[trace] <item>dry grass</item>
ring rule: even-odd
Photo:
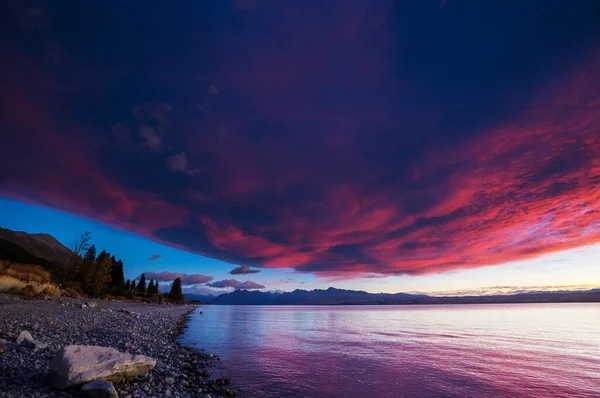
[[[40,284],[46,284],[51,282],[51,275],[49,271],[38,265],[29,265],[16,263],[12,263],[4,268],[2,272],[3,275],[7,276],[24,281],[29,282]]]
[[[27,284],[20,280],[3,274],[0,278],[0,292],[4,292],[19,291],[24,288]]]
[[[52,283],[39,283],[33,282],[29,283],[11,276],[4,275],[0,275],[0,292],[7,293],[20,294],[29,297],[58,296],[62,294],[61,289],[56,285]]]

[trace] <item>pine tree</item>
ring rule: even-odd
[[[136,283],[134,279],[131,283],[131,290],[134,294],[136,290]]]
[[[96,260],[96,248],[94,244],[92,244],[87,250],[84,257],[85,260],[91,263],[92,262]]]
[[[123,264],[121,260],[112,263],[111,272],[111,287],[120,290],[125,286],[124,279]],[[111,260],[115,257],[113,256]]]
[[[100,263],[100,262],[104,261],[105,258],[109,256],[108,255],[106,251],[104,249],[98,256],[96,259],[96,262]]]
[[[155,289],[154,287],[155,293],[156,294],[160,294],[159,288],[159,284],[158,279],[155,284]]]
[[[153,279],[151,279],[148,285],[147,292],[150,295],[154,294],[154,283]]]
[[[110,257],[106,256],[100,261],[96,261],[90,269],[90,273],[88,277],[89,282],[90,292],[93,296],[98,296],[107,286],[111,280],[110,272],[111,266],[111,261]]]
[[[130,291],[131,289],[131,281],[128,279],[125,284],[125,289],[126,291]]]
[[[139,281],[137,285],[137,291],[143,294],[146,293],[146,281],[145,274],[142,274]]]
[[[185,301],[185,298],[182,291],[182,287],[180,278],[176,278],[173,283],[169,294],[169,298],[175,301]]]

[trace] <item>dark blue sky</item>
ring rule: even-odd
[[[377,1],[229,1],[124,3],[120,1],[47,3],[10,0],[3,5],[0,98],[2,153],[0,160],[0,196],[72,213],[168,246],[237,265],[290,269],[320,277],[422,275],[501,264],[594,243],[599,240],[600,162],[600,5],[597,1],[407,2]]]

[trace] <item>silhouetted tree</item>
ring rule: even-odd
[[[111,258],[108,256],[104,256],[101,260],[94,262],[88,271],[88,293],[94,296],[98,296],[107,286],[110,282],[111,278],[110,274],[111,266]]]
[[[146,281],[145,274],[142,274],[139,281],[137,285],[137,291],[141,293],[146,293]]]
[[[180,278],[176,278],[173,283],[169,294],[169,298],[175,301],[185,301],[185,298],[182,291],[182,287]]]
[[[84,254],[86,253],[89,247],[89,243],[91,239],[91,235],[89,231],[86,231],[71,241],[67,246],[70,251],[70,254],[63,266],[62,273],[59,272],[59,282],[64,283],[68,280],[73,280],[77,279],[80,272],[80,268]]]
[[[83,259],[91,263],[92,262],[96,260],[96,248],[94,244],[92,244],[87,250]]]
[[[126,291],[130,291],[131,289],[131,281],[128,279],[125,284],[125,289]]]
[[[134,279],[131,283],[131,291],[134,292],[136,291],[136,283]]]
[[[111,270],[111,287],[121,290],[125,285],[124,281],[124,277],[123,264],[121,260],[112,263]],[[114,256],[110,258],[114,260]]]
[[[148,285],[147,292],[149,295],[154,294],[154,283],[153,279],[151,279]]]
[[[155,286],[155,292],[156,294],[160,294],[159,287],[159,283],[160,282],[156,281]]]

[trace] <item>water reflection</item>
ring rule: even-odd
[[[600,305],[592,303],[580,304],[551,304],[439,306],[211,306],[203,308],[203,315],[194,314],[183,341],[219,354],[226,371],[244,396],[270,397],[321,396],[344,397],[515,396],[541,397],[564,396],[600,396]]]

